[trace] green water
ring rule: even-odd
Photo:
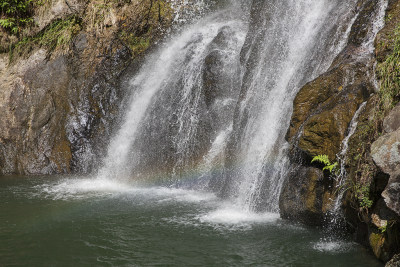
[[[382,266],[370,253],[360,246],[347,240],[329,240],[321,233],[314,229],[308,229],[282,220],[275,214],[255,214],[242,212],[233,205],[223,202],[210,194],[183,190],[160,188],[137,188],[131,185],[105,181],[95,181],[88,179],[64,179],[54,178],[0,178],[0,266],[353,266]]]

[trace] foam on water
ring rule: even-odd
[[[319,242],[313,243],[313,249],[321,252],[328,253],[339,253],[351,250],[356,246],[353,242],[348,242],[337,240],[330,240],[325,241],[321,240]]]
[[[113,196],[113,197],[117,196],[133,196],[142,198],[159,202],[166,201],[191,202],[192,203],[215,200],[215,194],[205,192],[172,188],[160,187],[140,187],[134,184],[116,180],[102,179],[94,179],[90,178],[82,179],[74,178],[76,179],[65,179],[52,183],[46,183],[35,186],[35,190],[34,197],[43,197],[58,200],[86,199]]]
[[[275,213],[257,213],[249,211],[245,212],[241,209],[237,207],[234,207],[230,205],[225,205],[215,210],[199,216],[199,220],[204,223],[218,224],[227,225],[245,225],[252,224],[269,223],[276,222],[280,218],[279,214]]]

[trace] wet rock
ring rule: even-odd
[[[311,157],[323,154],[327,154],[333,160],[340,149],[341,142],[345,137],[352,118],[359,107],[366,100],[373,89],[370,83],[362,78],[362,73],[365,68],[358,65],[343,65],[330,71],[304,86],[299,92],[294,101],[294,110],[287,136],[287,139],[294,144],[302,151]],[[353,68],[357,69],[352,74],[352,78],[356,81],[350,84],[346,84],[345,79]]]
[[[313,167],[308,167],[298,166],[289,173],[288,177],[283,186],[279,203],[280,211],[282,218],[291,219],[305,223],[309,225],[323,225],[324,213],[330,209],[332,202],[330,190],[327,190],[329,186],[329,182],[321,170]]]
[[[297,94],[293,104],[294,105],[294,109],[290,126],[289,131],[288,129],[287,139],[290,140],[296,135],[300,128],[303,123],[312,112],[314,110],[318,107],[319,104],[325,102],[329,97],[343,89],[342,85],[343,83],[343,73],[340,71],[333,74],[329,73],[321,75],[313,81],[305,85]]]
[[[385,235],[382,233],[371,233],[369,237],[369,242],[374,254],[378,259],[382,259],[384,261],[388,261],[389,257],[385,244],[386,240]]]
[[[359,1],[359,15],[352,26],[347,46],[338,55],[334,60],[328,71],[302,87],[294,100],[293,113],[286,138],[292,145],[292,151],[300,151],[309,157],[323,154],[327,154],[332,161],[340,149],[341,143],[346,135],[351,121],[359,106],[375,91],[375,87],[366,73],[372,73],[374,62],[364,44],[369,39],[368,34],[373,26],[372,15],[378,11],[378,4],[374,1]]]
[[[371,30],[374,26],[374,16],[378,14],[379,6],[376,1],[367,0],[359,2],[357,10],[358,15],[352,26],[346,47],[341,51],[333,61],[328,71],[302,87],[296,96],[293,107],[293,113],[286,137],[291,146],[290,158],[293,163],[302,164],[304,168],[309,168],[311,158],[317,155],[328,155],[331,161],[335,161],[337,154],[341,151],[342,142],[348,134],[351,121],[362,103],[368,100],[371,94],[375,91],[375,87],[367,73],[373,73],[374,59],[365,45],[369,40]],[[301,175],[291,176],[287,179],[304,190],[298,191],[301,196],[296,198],[300,201],[308,195],[315,195],[312,187],[307,187],[308,182],[313,184],[312,174],[300,170]],[[321,193],[316,194],[317,202],[322,203],[317,211],[320,217],[329,210],[329,205],[324,204],[325,194],[330,194],[330,186],[321,187]],[[288,191],[283,190],[286,196],[281,199],[281,205],[285,206],[283,202],[287,201]],[[302,176],[312,175],[307,179]]]
[[[212,124],[215,131],[228,126],[225,124],[231,121],[239,93],[238,88],[240,87],[239,80],[240,74],[239,63],[239,58],[231,55],[237,54],[235,50],[239,41],[235,35],[234,31],[230,27],[226,26],[221,29],[208,48],[208,54],[205,59],[204,63],[203,80],[203,86],[202,88],[205,102],[212,118]]]

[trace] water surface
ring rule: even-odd
[[[72,179],[50,177],[26,178],[9,177],[0,179],[0,266],[211,266],[382,266],[367,250],[348,240],[337,240],[325,238],[321,232],[281,220],[277,214],[268,213],[258,214],[243,212],[217,198],[212,194],[186,190],[157,187],[153,188],[139,188],[132,185],[104,180]]]

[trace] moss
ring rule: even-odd
[[[60,20],[55,22],[49,26],[40,37],[38,40],[40,45],[46,47],[51,50],[55,50],[57,47],[63,50],[67,50],[72,39],[81,29],[80,22],[81,24],[81,19],[77,17],[73,16],[65,20]]]
[[[394,43],[392,52],[386,57],[385,61],[379,64],[377,69],[378,77],[381,82],[381,88],[379,93],[380,101],[380,108],[383,113],[387,113],[389,111],[399,102],[400,94],[400,25],[395,30],[393,36],[393,43]]]
[[[136,57],[144,53],[159,37],[163,35],[163,29],[167,29],[171,25],[173,17],[173,10],[169,1],[157,0],[151,1],[145,0],[141,12],[138,13],[138,16],[134,23],[130,23],[127,17],[121,19],[121,29],[118,34],[119,39],[130,49],[133,57]]]
[[[62,51],[62,53],[66,53],[69,49],[69,46],[73,38],[81,29],[81,19],[75,16],[73,16],[63,20],[58,20],[54,22],[41,32],[33,37],[26,37],[11,47],[9,51],[9,57],[11,62],[15,56],[23,57],[26,56],[36,47],[45,47],[49,53],[56,51]]]
[[[135,34],[123,31],[120,33],[120,37],[124,42],[130,49],[133,57],[140,55],[146,51],[149,47],[151,42],[151,38],[149,37],[139,37],[135,36]]]
[[[377,68],[377,77],[380,85],[380,89],[379,93],[370,98],[368,102],[367,107],[361,116],[355,133],[350,140],[347,165],[350,167],[350,186],[354,200],[358,200],[358,205],[361,209],[370,208],[376,192],[372,192],[372,197],[364,197],[365,193],[360,193],[361,188],[370,188],[379,171],[374,163],[370,154],[372,143],[378,139],[383,133],[383,121],[386,116],[400,100],[400,22],[397,17],[400,7],[396,6],[391,9],[386,18],[388,24],[378,37],[376,42],[378,63]]]
[[[384,234],[378,233],[372,233],[369,238],[369,242],[372,249],[377,258],[381,258],[383,251],[382,252],[385,241],[385,237]]]

